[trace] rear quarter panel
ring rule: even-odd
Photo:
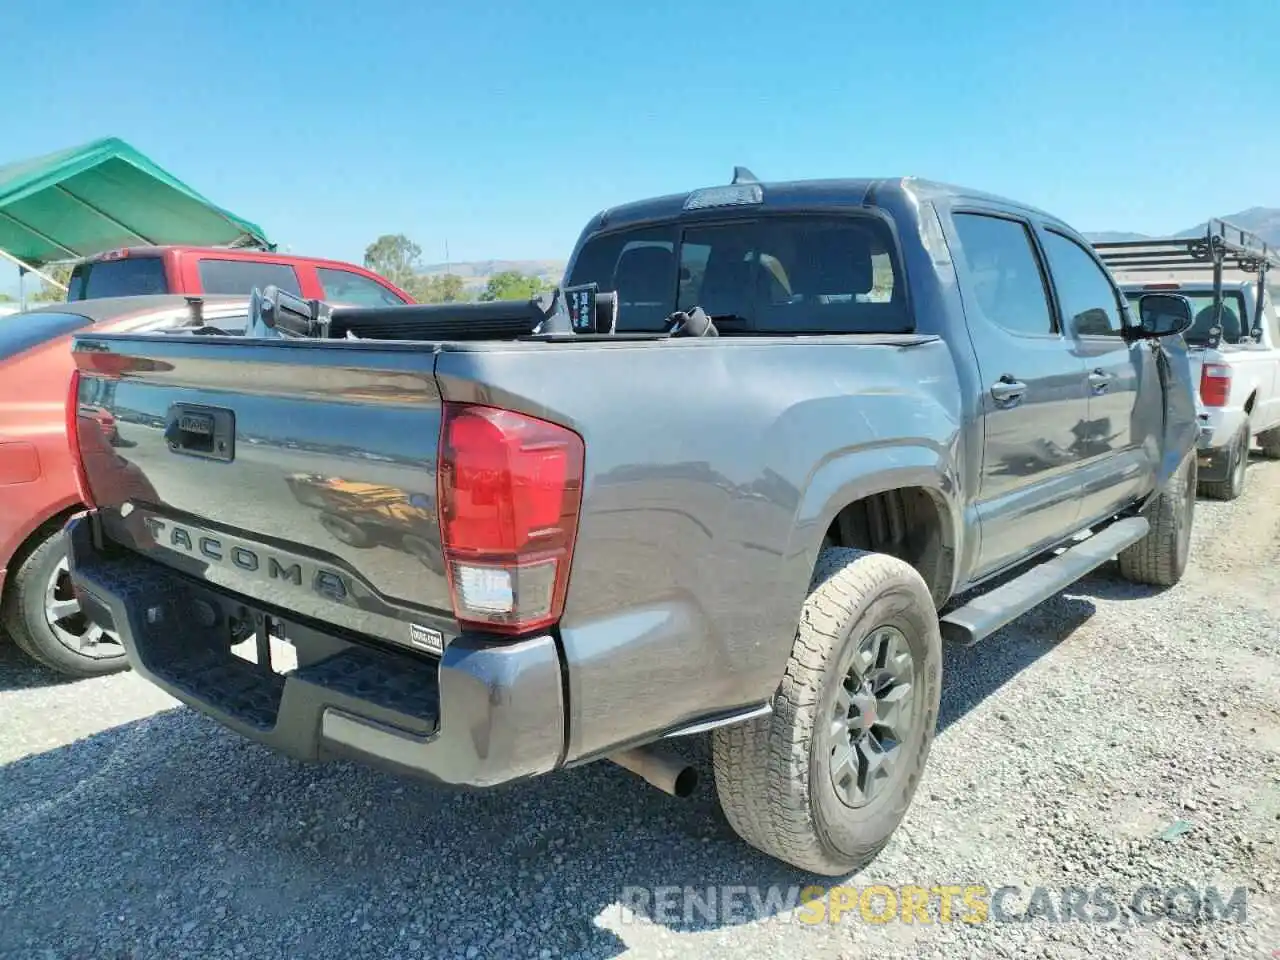
[[[441,353],[436,375],[446,399],[497,404],[565,423],[587,441],[582,513],[561,637],[568,666],[571,761],[721,710],[761,703],[771,696],[783,672],[822,537],[838,509],[862,495],[900,485],[926,485],[949,504],[949,523],[960,525],[954,464],[961,430],[960,391],[948,346],[937,339],[905,338],[901,343],[874,345],[868,337],[672,341],[641,344],[549,345]]]
[[[6,569],[27,538],[45,522],[79,504],[65,428],[65,406],[69,379],[73,364],[69,349],[71,335],[64,335],[0,363],[0,569]]]

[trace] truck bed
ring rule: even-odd
[[[440,556],[436,469],[442,402],[490,404],[563,425],[582,437],[586,449],[581,514],[559,641],[570,664],[571,756],[614,743],[617,703],[629,700],[660,729],[765,698],[775,683],[815,557],[792,543],[798,533],[817,546],[820,503],[864,475],[939,486],[960,429],[960,388],[947,345],[928,335],[865,335],[628,341],[428,343],[85,335],[76,340],[81,405],[98,404],[115,414],[122,446],[92,440],[93,420],[80,417],[81,447],[106,540],[241,597],[418,654],[452,643],[460,634]],[[174,425],[184,410],[224,412],[230,420],[223,459],[170,447]],[[623,632],[645,632],[628,674],[604,654]],[[672,697],[670,681],[694,669],[707,677],[696,698]]]

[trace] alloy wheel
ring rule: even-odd
[[[85,616],[72,589],[68,562],[64,557],[51,576],[45,591],[45,618],[57,641],[77,656],[98,660],[116,658],[124,655],[124,649],[118,638]]]
[[[871,802],[891,779],[900,753],[912,734],[913,706],[915,695],[915,664],[905,635],[897,627],[883,626],[870,632],[859,645],[837,691],[829,723],[828,741],[831,781],[837,795],[849,807],[859,807]]]

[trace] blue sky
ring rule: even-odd
[[[914,174],[992,190],[1047,208],[1080,228],[1168,232],[1253,205],[1280,205],[1280,55],[1280,2],[1236,0],[1227,8],[1200,0],[1119,0],[764,3],[753,0],[439,4],[357,2],[48,0],[7,5],[1,46],[7,90],[0,95],[0,163],[108,136],[121,136],[220,204],[262,225],[276,242],[297,252],[356,260],[380,232],[404,232],[420,244],[427,260],[443,260],[446,240],[453,259],[564,257],[588,215],[618,201],[728,181],[733,164],[745,164],[763,179]]]

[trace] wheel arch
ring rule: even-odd
[[[958,557],[962,556],[963,523],[956,472],[939,448],[914,444],[876,447],[855,451],[827,461],[813,474],[799,507],[788,554],[812,571],[825,544],[850,546],[898,555],[922,573],[938,606],[950,596],[957,578]]]
[[[87,508],[74,496],[56,502],[34,517],[15,534],[10,552],[5,559],[3,582],[0,586],[0,607],[7,603],[12,590],[12,573],[51,531],[62,527],[71,517]]]

